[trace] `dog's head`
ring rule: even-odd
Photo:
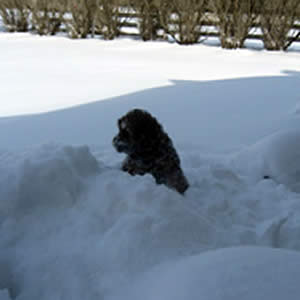
[[[119,133],[114,137],[113,141],[113,145],[118,152],[123,152],[129,155],[133,155],[134,154],[138,155],[144,153],[148,151],[153,151],[154,145],[158,143],[161,136],[163,132],[162,128],[158,121],[147,112],[143,110],[138,109],[134,109],[129,112],[118,120]]]

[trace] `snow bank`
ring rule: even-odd
[[[55,110],[93,102],[156,87],[171,86],[171,80],[211,81],[221,79],[252,77],[279,76],[285,70],[300,71],[299,62],[299,53],[295,52],[288,53],[260,51],[255,52],[248,49],[229,51],[224,50],[219,47],[211,47],[200,45],[185,47],[165,42],[149,42],[145,43],[127,38],[117,39],[113,41],[105,41],[97,39],[79,40],[74,40],[56,36],[52,37],[38,36],[27,33],[0,33],[0,45],[2,57],[0,64],[1,72],[1,99],[9,99],[0,111],[0,116],[6,116],[37,113]],[[260,99],[268,100],[261,91],[251,88],[249,93]],[[293,91],[289,90],[283,92],[285,100]],[[243,93],[240,100],[247,98],[248,93]],[[278,85],[273,83],[271,88],[277,90]],[[223,90],[222,97],[230,94]]]
[[[19,300],[30,299],[99,299],[115,288],[115,285],[124,283],[132,276],[166,259],[203,251],[215,243],[215,228],[204,218],[194,213],[185,205],[181,196],[163,186],[157,187],[152,177],[132,177],[119,171],[116,167],[108,167],[97,161],[86,146],[81,147],[61,146],[50,144],[19,153],[5,151],[1,153],[1,167],[0,188],[1,192],[0,211],[1,216],[0,229],[0,246],[1,250],[0,269],[0,288],[8,288],[12,297]]]
[[[291,285],[298,276],[298,254],[250,248],[225,250],[219,248],[238,246],[263,246],[300,250],[299,143],[299,131],[282,131],[270,136],[278,130],[299,128],[299,80],[298,53],[270,53],[246,50],[226,51],[219,48],[198,46],[184,47],[163,43],[144,43],[126,40],[107,42],[95,41],[73,41],[60,38],[37,37],[26,34],[0,34],[2,82],[3,87],[1,97],[5,103],[1,108],[1,115],[5,116],[53,110],[84,104],[80,106],[44,114],[0,119],[0,299],[35,300],[71,299],[76,300],[123,299],[127,295],[135,299],[147,299],[146,292],[154,299],[192,299],[202,292],[203,298],[217,300],[223,295],[232,300],[236,297],[243,298],[245,290],[251,299],[259,299],[259,290],[267,295],[289,299],[300,293]],[[182,160],[182,166],[191,186],[184,197],[163,186],[157,186],[151,176],[133,177],[119,171],[122,156],[112,151],[111,140],[117,130],[116,119],[133,107],[140,107],[148,110],[158,118],[174,141]],[[114,96],[121,96],[114,99],[87,104],[95,99],[104,100]],[[281,282],[275,277],[277,261]],[[257,288],[260,280],[264,280],[261,289]],[[283,75],[283,70],[295,70]],[[272,282],[274,294],[269,287]]]
[[[51,207],[63,206],[76,201],[76,197],[79,195],[83,185],[83,179],[96,173],[99,169],[98,163],[94,157],[90,154],[88,147],[84,146],[75,148],[70,146],[62,147],[50,144],[35,149],[31,149],[29,153],[11,153],[4,150],[1,154],[1,168],[2,172],[0,179],[1,191],[8,193],[3,199],[7,197],[11,197],[9,205],[12,206],[23,214],[25,211],[30,213],[34,209],[39,208],[44,205],[48,208]],[[0,205],[6,205],[3,200]],[[4,207],[1,211],[5,211]]]
[[[242,300],[265,299],[280,300],[284,299],[295,300],[299,300],[300,290],[299,284],[300,268],[300,254],[296,252],[263,248],[242,247],[242,248],[221,249],[216,251],[211,251],[204,254],[183,259],[179,261],[158,266],[145,275],[135,283],[134,287],[111,299],[124,299],[137,300],[141,299],[150,300],[182,300],[184,299],[195,300],[203,299],[208,300]]]
[[[261,140],[252,146],[249,147],[240,154],[237,159],[237,165],[244,169],[242,172],[247,172],[252,173],[252,178],[256,178],[258,180],[267,177],[277,182],[285,185],[293,191],[300,192],[300,129],[292,129],[290,130],[283,130],[275,133]]]
[[[131,176],[119,171],[121,155],[95,146],[91,152],[88,147],[63,146],[50,144],[18,152],[2,151],[0,157],[0,188],[1,192],[0,209],[1,220],[0,225],[0,288],[9,290],[10,296],[18,300],[51,299],[106,299],[129,285],[135,285],[137,295],[143,291],[144,284],[135,281],[156,266],[170,262],[170,266],[159,269],[162,275],[149,275],[149,284],[145,291],[156,285],[155,277],[161,278],[162,286],[158,286],[163,292],[153,292],[153,299],[165,296],[167,300],[176,294],[183,295],[187,293],[185,277],[198,277],[204,266],[199,262],[199,270],[189,270],[191,266],[212,255],[208,269],[216,269],[212,262],[222,254],[200,254],[213,249],[239,245],[260,245],[300,250],[300,231],[299,194],[292,191],[285,185],[272,180],[257,179],[255,172],[241,172],[236,166],[238,158],[241,166],[244,161],[241,155],[210,155],[187,149],[181,155],[184,169],[191,185],[184,197],[164,186],[157,186],[151,176]],[[178,276],[179,280],[178,289],[171,293],[169,286]],[[192,297],[199,293],[198,284],[191,280]],[[258,153],[258,145],[247,150],[247,155]],[[264,143],[266,152],[274,150],[273,145],[267,148],[269,137]],[[226,270],[234,254],[228,254],[228,262],[224,262]],[[278,140],[279,145],[290,140],[284,136]],[[181,263],[177,261],[192,255],[196,257]],[[233,271],[231,285],[237,280]],[[208,295],[212,291],[208,288],[202,292]],[[207,280],[214,278],[215,274],[211,272]],[[269,255],[262,253],[262,261]],[[235,267],[237,272],[244,268]],[[255,254],[248,251],[250,257]],[[253,288],[256,283],[252,279]]]
[[[0,188],[1,192],[0,211],[0,230],[1,234],[0,245],[1,250],[0,265],[0,288],[8,288],[13,297],[17,296],[26,284],[33,289],[25,290],[25,296],[19,299],[34,299],[41,298],[46,289],[54,287],[47,282],[47,276],[51,276],[51,281],[56,279],[57,273],[51,273],[51,269],[56,270],[56,256],[58,252],[52,256],[48,253],[54,253],[57,246],[61,249],[66,248],[68,240],[63,238],[61,231],[71,221],[65,217],[78,200],[86,185],[89,177],[98,173],[100,169],[98,162],[90,153],[86,146],[78,147],[50,145],[46,145],[17,154],[6,151],[1,152],[1,165]],[[39,288],[34,287],[35,282],[43,283]]]
[[[0,290],[0,300],[10,300],[11,298],[10,299],[9,294],[7,290]]]

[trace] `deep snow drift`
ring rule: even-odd
[[[299,160],[299,151],[285,151],[299,146],[300,131],[290,131],[269,137],[255,145],[234,155],[209,155],[187,150],[182,154],[184,170],[192,185],[184,197],[163,186],[157,186],[151,176],[133,177],[119,171],[118,155],[100,151],[93,155],[87,147],[62,146],[50,144],[18,153],[6,151],[1,152],[1,174],[0,178],[1,202],[0,244],[1,256],[0,286],[9,290],[12,297],[19,299],[105,299],[114,295],[115,299],[125,299],[114,294],[127,286],[134,286],[139,290],[136,298],[127,299],[141,299],[139,292],[147,294],[153,284],[163,291],[156,291],[152,299],[172,299],[168,286],[170,279],[168,274],[174,274],[171,268],[158,282],[149,279],[149,286],[144,282],[136,281],[142,274],[161,263],[176,262],[181,258],[219,248],[238,245],[255,245],[285,248],[300,250],[299,194],[293,191],[299,181],[300,165],[292,164],[288,169],[286,162]],[[206,265],[194,272],[193,263],[188,260],[178,272],[180,295],[186,295],[184,271],[192,276],[206,276]],[[205,283],[203,289],[196,283],[192,290],[193,298],[200,293],[211,295]],[[289,274],[292,263],[280,265],[280,273]],[[272,276],[274,261],[265,267],[266,277]],[[251,290],[255,285],[254,281],[249,282],[249,295],[260,295],[256,289]],[[261,257],[255,254],[253,259],[260,265],[269,254],[265,254]],[[238,275],[234,275],[233,287],[239,295]],[[294,286],[274,283],[279,288],[285,287],[287,294]],[[219,264],[217,259],[215,268],[229,268],[226,261]],[[207,299],[236,299],[229,296],[224,298],[213,296]],[[239,264],[243,262],[243,257],[232,272],[239,271]],[[263,180],[265,173],[273,179]],[[215,278],[212,272],[206,280]],[[116,162],[109,166],[104,161]],[[250,278],[256,278],[251,269]],[[201,261],[201,254],[195,262]],[[220,292],[228,282],[220,287]],[[291,282],[287,278],[284,283]],[[209,262],[212,266],[213,257]],[[298,254],[293,259],[300,258]],[[286,259],[284,251],[282,256]]]
[[[265,248],[260,248],[243,247],[237,248],[213,251],[200,255],[182,259],[175,263],[166,263],[155,268],[139,279],[139,284],[122,292],[122,297],[113,299],[178,300],[186,299],[193,300],[203,299],[210,300],[222,300],[226,299],[235,300],[271,299],[276,300],[284,299],[295,300],[299,299],[300,288],[298,283],[300,260],[299,253],[290,251],[272,250]]]
[[[233,52],[205,46],[183,47],[161,43],[142,43],[126,40],[106,43],[99,41],[71,41],[60,38],[42,38],[25,35],[8,35],[0,33],[0,41],[6,61],[1,61],[1,75],[3,115],[45,111],[91,101],[103,92],[101,101],[50,113],[0,118],[0,299],[34,300],[73,299],[105,300],[178,299],[234,300],[239,299],[299,299],[300,293],[299,286],[296,281],[299,277],[300,223],[300,142],[299,96],[300,76],[299,53],[272,53],[244,50]],[[157,186],[151,176],[131,176],[118,170],[123,157],[114,151],[110,141],[117,131],[116,120],[134,106],[146,109],[158,118],[172,138],[182,160],[182,166],[191,186],[184,197],[164,186]],[[130,81],[132,90],[126,90],[126,96],[118,84],[120,80]],[[77,86],[73,78],[82,80],[81,67],[90,79]],[[57,65],[64,81],[57,85],[57,73],[51,73]],[[51,50],[58,46],[62,49],[61,56]],[[28,54],[21,58],[17,55],[21,48]],[[112,90],[121,97],[104,100],[113,96]],[[67,66],[60,65],[68,55]],[[284,248],[296,251],[276,250],[270,248]],[[158,87],[153,89],[154,78]],[[103,85],[95,86],[102,79]]]

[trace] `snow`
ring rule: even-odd
[[[244,168],[244,171],[248,171],[249,173],[256,174],[257,179],[262,178],[265,176],[271,177],[275,181],[285,184],[290,189],[300,193],[300,155],[299,151],[300,147],[300,129],[291,129],[289,130],[281,130],[263,139],[251,146],[245,151],[240,154],[238,161],[242,160],[251,162],[248,168]]]
[[[0,116],[6,116],[37,113],[55,110],[81,104],[85,104],[155,87],[170,86],[173,80],[206,81],[251,77],[280,76],[284,70],[299,72],[299,53],[291,51],[283,60],[283,53],[271,53],[264,51],[247,51],[243,50],[225,51],[218,47],[189,46],[180,48],[177,44],[155,42],[143,43],[125,38],[113,41],[104,41],[95,39],[85,40],[72,40],[61,37],[41,37],[24,33],[1,33],[0,37],[1,59],[0,66],[2,71],[0,75],[0,82],[6,83],[1,86],[1,98],[14,99],[1,108]],[[297,43],[294,48],[299,49]]]
[[[0,299],[34,300],[39,299],[109,299],[202,299],[212,300],[259,299],[299,299],[300,291],[296,281],[299,277],[300,225],[300,142],[299,96],[300,70],[298,45],[288,53],[248,50],[227,51],[211,45],[200,45],[185,47],[163,42],[148,42],[120,39],[111,42],[98,40],[71,40],[61,37],[39,37],[27,34],[9,34],[0,32],[1,59],[0,66],[1,98],[0,141]],[[119,170],[123,156],[115,152],[110,142],[117,131],[116,120],[133,107],[144,108],[157,117],[171,137],[182,161],[182,167],[191,185],[184,197],[162,185],[158,186],[150,175],[132,177]]]
[[[207,252],[207,253],[182,259],[174,263],[166,263],[155,268],[139,279],[139,284],[125,292],[123,291],[122,299],[169,300],[177,300],[186,299],[195,300],[199,299],[216,300],[221,300],[228,299],[235,300],[270,299],[275,300],[286,299],[295,300],[299,299],[300,290],[298,280],[300,273],[299,269],[300,265],[299,253],[290,251],[264,248],[250,247],[242,247],[238,248],[231,248]]]
[[[10,300],[10,298],[7,290],[0,290],[0,299],[3,300]]]

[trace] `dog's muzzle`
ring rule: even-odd
[[[114,137],[112,143],[115,149],[119,152],[126,152],[124,153],[128,152],[125,150],[128,148],[127,144],[120,140],[119,136],[118,135]]]

